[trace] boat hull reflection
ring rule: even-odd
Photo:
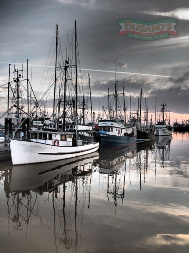
[[[10,182],[10,192],[23,192],[31,190],[36,190],[44,186],[43,191],[50,191],[57,186],[62,183],[69,180],[74,174],[74,169],[78,169],[78,166],[82,166],[93,163],[93,161],[99,158],[98,152],[94,152],[94,153],[83,156],[79,158],[65,159],[67,160],[45,163],[41,164],[37,164],[19,165],[13,166],[11,179]],[[86,171],[81,171],[77,173],[77,175],[82,174],[86,174]]]

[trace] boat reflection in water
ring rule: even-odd
[[[158,138],[156,140],[156,149],[155,149],[158,156],[159,154],[159,159],[161,162],[161,166],[164,167],[165,165],[166,160],[169,160],[170,148],[170,146],[172,138],[171,136],[158,136]]]
[[[130,159],[134,157],[136,154],[136,144],[134,144],[126,148],[107,148],[109,149],[101,148],[99,151],[99,158],[96,162],[96,166],[98,167],[98,172],[103,175],[107,175],[107,196],[109,202],[111,196],[114,200],[114,203],[116,207],[117,205],[117,198],[121,198],[123,204],[123,202],[125,191],[126,168],[126,160],[130,158]]]
[[[93,161],[99,158],[98,152],[94,152],[94,153],[83,156],[79,160],[75,158],[56,162],[40,164],[21,165],[14,166],[7,177],[4,181],[4,188],[6,193],[7,199],[9,234],[11,234],[11,228],[13,232],[22,230],[26,235],[30,233],[32,224],[38,223],[46,228],[45,234],[51,234],[51,239],[53,232],[54,241],[54,246],[56,249],[63,244],[67,250],[77,248],[80,237],[78,234],[81,228],[84,205],[87,201],[89,209],[90,203],[90,191],[91,177],[93,166]],[[32,227],[35,231],[35,226]]]
[[[87,165],[91,165],[94,159],[96,160],[98,157],[98,152],[96,152],[91,154],[80,157],[80,159],[76,158],[68,159],[59,161],[40,164],[17,165],[13,167],[12,173],[12,177],[10,183],[10,191],[12,192],[34,190],[40,189],[44,191],[50,191],[56,187],[63,182],[70,181],[69,178],[72,178],[77,171],[77,175],[84,174],[92,170],[87,167]],[[64,177],[68,178],[67,181]]]
[[[146,184],[146,179],[151,180],[151,176],[156,181],[157,160],[157,156],[164,167],[165,159],[166,155],[168,155],[170,150],[170,143],[171,139],[168,137],[161,137],[156,140],[157,141],[153,140],[149,142],[141,143],[132,146],[126,149],[117,150],[113,149],[109,149],[109,153],[107,155],[105,150],[100,149],[99,154],[99,159],[95,162],[98,168],[98,172],[103,176],[102,182],[105,178],[106,182],[107,196],[108,201],[111,201],[113,199],[114,204],[117,206],[119,198],[122,204],[125,196],[125,191],[131,188],[136,187],[136,189],[142,190],[142,184]],[[150,167],[150,171],[148,172],[149,167]]]
[[[153,185],[156,178],[156,170],[160,169],[162,161],[159,161],[158,156],[161,158],[164,153],[164,162],[170,146],[170,140],[158,139],[157,142],[149,142],[145,144],[134,145],[124,149],[100,149],[99,151],[83,157],[78,160],[76,158],[57,162],[40,164],[21,165],[14,166],[5,173],[4,188],[7,198],[8,220],[8,231],[9,235],[14,234],[18,231],[18,236],[22,236],[22,240],[26,234],[32,242],[34,238],[35,231],[43,231],[44,235],[39,235],[52,248],[47,252],[64,252],[62,250],[79,252],[79,247],[86,243],[84,239],[88,234],[87,230],[90,225],[95,213],[100,213],[99,204],[102,200],[109,203],[107,208],[117,208],[125,205],[125,202],[131,202],[145,194],[145,190],[139,193],[143,188],[147,189]],[[48,243],[46,238],[50,238]]]

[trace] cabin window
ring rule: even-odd
[[[39,133],[39,139],[42,139],[42,133]]]
[[[37,139],[37,133],[31,133],[31,139]]]
[[[49,134],[49,140],[52,140],[52,134]]]
[[[43,133],[43,140],[47,140],[47,134],[45,133]]]
[[[61,135],[61,140],[64,141],[66,140],[66,135]]]

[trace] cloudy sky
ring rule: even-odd
[[[79,57],[83,84],[88,83],[88,73],[90,74],[92,91],[95,101],[98,101],[99,97],[107,94],[108,87],[113,93],[115,80],[115,61],[116,63],[116,79],[118,82],[118,88],[122,90],[123,85],[128,99],[131,94],[135,104],[141,88],[143,89],[143,96],[148,98],[149,106],[150,110],[154,110],[155,102],[157,96],[157,110],[160,110],[162,101],[167,104],[167,111],[169,111],[174,119],[182,120],[188,117],[188,111],[189,85],[188,81],[189,73],[189,4],[187,0],[178,1],[174,0],[170,1],[166,0],[119,0],[115,1],[111,0],[39,0],[0,0],[0,91],[0,98],[1,112],[6,111],[6,96],[7,92],[5,83],[8,81],[8,67],[11,63],[11,73],[12,75],[14,62],[17,69],[21,69],[22,62],[25,69],[27,58],[29,61],[30,80],[37,96],[41,97],[49,85],[41,82],[55,30],[56,23],[59,27],[59,32],[63,53],[65,55],[68,37],[68,35],[73,33],[74,25],[74,21],[77,20],[78,41],[79,49]],[[171,35],[170,38],[152,41],[145,41],[127,38],[125,35],[117,36],[121,27],[117,20],[129,18],[145,21],[150,21],[167,18],[177,19],[178,23],[175,27],[178,33],[178,36]],[[49,70],[53,72],[53,67]]]

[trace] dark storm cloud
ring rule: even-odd
[[[140,95],[141,87],[143,92],[143,98],[147,97],[149,102],[149,108],[155,108],[155,103],[156,97],[160,108],[161,103],[165,102],[167,104],[168,110],[174,112],[179,113],[188,113],[189,82],[188,80],[189,76],[189,71],[187,70],[187,66],[182,66],[182,70],[178,67],[174,67],[169,70],[170,76],[166,78],[157,76],[158,77],[146,76],[128,76],[123,79],[118,79],[118,85],[119,93],[123,92],[123,87],[128,100],[129,96],[132,95],[133,99],[137,99]],[[114,93],[115,84],[115,80],[107,80],[102,82],[99,81],[94,83],[93,89],[94,91],[93,95],[102,94],[106,97],[108,92],[108,87],[111,94]]]
[[[176,77],[171,77],[169,80],[174,83],[175,86],[179,86],[178,85],[183,89],[184,89],[184,90],[189,88],[189,70],[185,72],[184,72]]]
[[[124,89],[127,94],[131,94],[129,93],[135,94],[140,93],[140,89],[142,88],[146,91],[145,92],[149,90],[151,85],[148,79],[149,78],[139,77],[135,76],[135,77],[120,79],[117,82],[117,84],[119,92],[120,92]],[[94,92],[97,93],[100,91],[101,94],[105,92],[107,93],[109,87],[110,92],[114,91],[115,87],[115,80],[107,80],[107,82],[103,81],[96,81],[94,85]],[[93,90],[93,85],[92,88]]]
[[[183,90],[182,88],[178,87],[172,87],[165,91],[163,90],[156,90],[150,93],[152,97],[157,97],[157,101],[159,101],[159,105],[163,102],[165,102],[167,105],[167,109],[172,112],[179,113],[187,114],[189,113],[188,106],[189,90]]]

